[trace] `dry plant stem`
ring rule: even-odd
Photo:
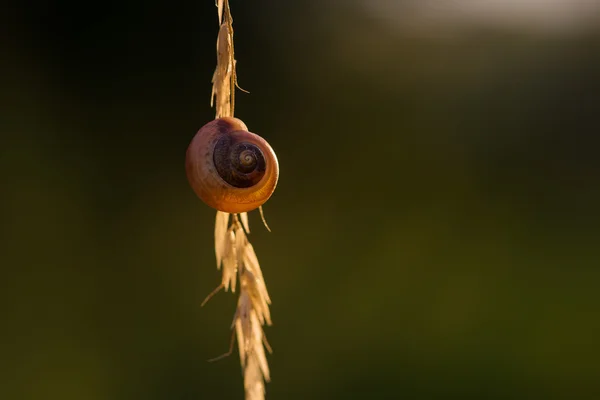
[[[272,352],[262,329],[265,324],[271,325],[269,306],[271,303],[256,254],[247,237],[250,232],[247,213],[233,214],[217,211],[215,225],[215,247],[217,267],[222,269],[222,283],[205,299],[204,304],[221,289],[234,291],[239,280],[240,293],[231,329],[235,328],[244,380],[245,396],[246,400],[263,400],[265,396],[265,381],[270,381],[270,373],[265,354],[265,348]],[[233,41],[233,22],[228,0],[216,0],[220,27],[217,42],[217,64],[212,81],[213,85],[211,101],[211,105],[216,104],[216,118],[234,115],[235,89],[237,85]],[[217,359],[231,354],[232,347],[230,351]],[[266,227],[261,207],[261,216]]]

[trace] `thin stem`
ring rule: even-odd
[[[234,331],[229,352],[212,360],[218,360],[232,353],[235,334],[237,339],[244,380],[245,396],[246,400],[265,400],[265,381],[270,381],[270,373],[265,354],[265,348],[270,354],[272,350],[263,332],[263,324],[271,324],[269,306],[271,302],[255,252],[247,237],[250,232],[246,212],[241,215],[235,214],[229,219],[227,214],[219,211],[216,218],[215,239],[215,247],[218,266],[222,266],[222,283],[203,301],[202,306],[215,294],[222,289],[235,291],[236,279],[240,284],[240,292],[233,324]],[[233,117],[235,108],[235,90],[238,86],[236,72],[236,61],[234,56],[233,33],[233,21],[228,0],[217,0],[220,27],[217,42],[217,64],[213,77],[213,85],[211,103],[216,99],[216,118]],[[261,218],[268,229],[261,207],[260,209]]]

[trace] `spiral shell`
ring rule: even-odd
[[[223,117],[212,121],[202,127],[193,138],[187,150],[186,159],[186,173],[191,186],[200,199],[210,206],[220,211],[231,213],[247,212],[257,208],[268,200],[276,187],[279,172],[277,157],[269,144],[259,136],[248,131],[246,126],[239,118]]]

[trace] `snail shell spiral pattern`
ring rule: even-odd
[[[275,189],[279,175],[278,160],[271,146],[261,137],[249,131],[245,124],[237,118],[225,117],[214,120],[203,126],[193,138],[187,150],[186,159],[186,173],[191,186],[199,198],[208,205],[220,211],[231,213],[238,213],[250,211],[259,207],[269,199]]]

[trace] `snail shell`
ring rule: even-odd
[[[258,208],[270,198],[276,186],[279,174],[277,157],[269,144],[259,136],[248,131],[246,126],[241,120],[231,117],[224,117],[212,121],[202,127],[193,138],[187,150],[186,159],[186,170],[189,183],[199,198],[208,205],[220,211],[231,213],[245,212]]]

